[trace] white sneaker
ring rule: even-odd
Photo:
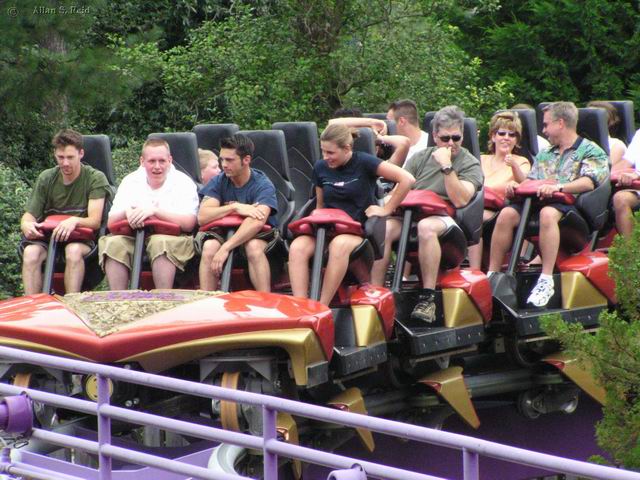
[[[545,307],[548,303],[554,293],[554,284],[553,280],[549,280],[541,278],[539,278],[528,299],[527,303],[531,304],[536,307]]]

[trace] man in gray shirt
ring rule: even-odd
[[[461,146],[463,136],[464,114],[457,106],[447,106],[438,111],[432,121],[435,145],[415,154],[404,167],[417,179],[413,189],[433,191],[458,209],[466,206],[483,184],[483,175],[480,163],[470,152]],[[421,274],[424,289],[416,306],[411,314],[411,318],[429,322],[435,321],[435,289],[441,258],[440,235],[455,222],[450,216],[432,216],[420,220],[417,225]],[[397,218],[387,219],[384,257],[373,264],[372,283],[376,285],[383,284],[391,253],[391,244],[399,238],[401,229],[401,221]]]

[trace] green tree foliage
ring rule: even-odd
[[[597,427],[597,436],[600,447],[610,453],[615,463],[629,469],[640,469],[640,218],[636,218],[633,233],[629,238],[617,237],[609,252],[610,264],[610,273],[616,284],[616,294],[621,307],[615,312],[602,314],[600,318],[600,329],[593,335],[586,335],[578,324],[565,324],[560,318],[554,317],[545,320],[545,327],[550,334],[559,339],[570,353],[576,355],[584,365],[590,366],[596,378],[606,391],[607,404],[603,407],[604,417]]]
[[[0,163],[0,190],[2,197],[0,204],[0,249],[0,264],[2,268],[0,275],[0,299],[11,297],[20,294],[22,290],[20,271],[20,263],[18,259],[17,248],[20,239],[19,222],[29,194],[29,187],[21,178],[14,169]]]
[[[457,103],[473,115],[507,105],[511,99],[503,84],[499,82],[478,88],[481,64],[455,45],[457,31],[418,4],[406,1],[384,2],[336,2],[327,0],[279,2],[268,7],[235,6],[223,20],[208,21],[192,32],[187,43],[165,51],[156,43],[146,43],[129,46],[117,40],[119,54],[135,71],[142,67],[157,74],[150,87],[157,92],[159,119],[172,128],[187,128],[205,121],[232,121],[244,128],[263,128],[279,120],[324,120],[344,104],[357,105],[369,111],[384,110],[389,101],[398,98],[414,98],[423,109],[434,109],[449,103]]]
[[[449,13],[463,33],[461,40],[466,51],[485,61],[485,72],[489,81],[503,80],[519,100],[535,104],[541,101],[566,100],[580,102],[596,99],[623,99],[632,97],[639,101],[638,78],[640,54],[640,37],[638,33],[638,3],[630,0],[611,2],[600,0],[562,0],[553,2],[548,0],[528,0],[524,2],[510,0],[482,3],[475,0],[462,1],[463,7]]]

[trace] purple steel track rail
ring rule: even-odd
[[[448,447],[462,451],[462,469],[465,480],[479,480],[479,456],[487,456],[509,462],[545,469],[554,472],[604,480],[640,480],[640,473],[576,461],[452,433],[337,410],[259,394],[229,389],[109,366],[41,354],[0,346],[0,358],[85,374],[98,374],[98,403],[0,383],[0,396],[25,394],[34,401],[98,416],[98,442],[81,439],[37,428],[26,432],[33,438],[64,447],[80,449],[98,456],[99,466],[97,471],[25,451],[25,461],[15,461],[10,458],[10,448],[3,449],[0,455],[0,472],[14,477],[21,475],[44,480],[130,480],[153,475],[154,480],[202,479],[237,480],[247,478],[238,475],[216,472],[192,463],[203,455],[194,454],[184,461],[172,460],[111,445],[110,424],[113,419],[141,425],[154,426],[181,434],[262,451],[264,456],[264,480],[276,480],[278,475],[278,456],[344,470],[333,472],[329,478],[355,480],[371,477],[395,480],[442,480],[437,477],[290,444],[277,440],[276,423],[277,411],[321,421],[361,428],[402,438]],[[112,379],[212,399],[226,400],[261,407],[263,411],[263,437],[228,431],[109,405],[108,379]],[[139,470],[112,471],[112,458],[147,467]],[[10,424],[5,415],[4,425]]]

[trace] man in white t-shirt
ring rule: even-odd
[[[163,139],[148,139],[143,146],[139,168],[125,177],[119,187],[109,214],[109,224],[125,219],[133,229],[141,228],[150,216],[179,225],[184,235],[175,236],[160,234],[151,235],[147,241],[146,249],[151,265],[155,288],[172,288],[176,269],[184,270],[185,265],[195,254],[191,233],[196,224],[196,216],[199,202],[196,184],[185,174],[176,170],[172,163],[169,145]],[[99,244],[100,263],[106,273],[109,286],[112,290],[122,290],[127,288],[133,255],[134,245],[134,237],[120,235],[109,235],[100,239]]]
[[[397,134],[409,138],[410,142],[410,147],[405,160],[403,167],[407,164],[408,161],[414,154],[427,148],[429,136],[427,132],[421,130],[419,126],[418,112],[416,104],[411,100],[399,100],[389,104],[387,115],[387,120],[395,120],[397,128]]]
[[[615,193],[613,197],[613,204],[615,212],[616,222],[616,226],[618,233],[624,236],[631,234],[633,227],[633,222],[632,218],[633,212],[640,204],[640,191],[632,189],[625,189]],[[640,129],[635,134],[630,144],[619,163],[620,167],[613,170],[628,169],[634,168],[633,172],[625,171],[619,175],[618,187],[630,186],[633,181],[640,178]]]

